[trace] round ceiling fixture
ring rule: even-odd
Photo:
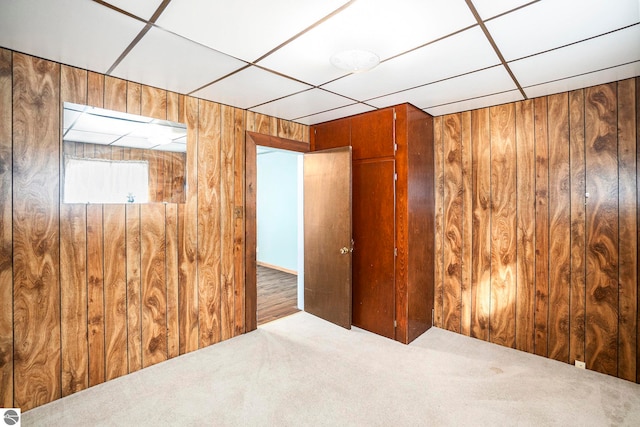
[[[380,60],[378,56],[370,51],[354,49],[355,50],[349,50],[338,52],[331,56],[330,61],[336,67],[342,70],[355,73],[367,72],[379,64]]]

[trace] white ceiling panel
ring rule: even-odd
[[[138,0],[134,1],[128,0],[105,0],[105,2],[110,4],[134,15],[145,20],[149,20],[157,9],[161,4],[163,0]]]
[[[18,1],[2,1],[0,8],[0,46],[70,65],[103,73],[107,71],[124,50],[144,27],[143,23],[91,1],[81,0],[22,0]]]
[[[539,2],[486,23],[488,28],[498,47],[507,61],[512,60],[562,46],[579,41],[630,25],[640,21],[640,2],[636,0],[548,0]]]
[[[311,84],[319,85],[344,75],[345,72],[332,66],[329,58],[336,52],[353,49],[364,49],[376,54],[383,60],[407,51],[476,23],[474,18],[464,0],[397,0],[393,2],[385,0],[358,1],[342,12],[316,27],[259,62],[259,64]]]
[[[101,133],[97,132],[80,131],[76,130],[69,130],[64,137],[64,141],[87,143],[96,144],[110,144],[120,137],[118,135]]]
[[[531,0],[472,0],[473,4],[483,20],[486,20],[524,5],[533,1]]]
[[[232,56],[250,62],[254,61],[348,2],[347,0],[269,0],[244,0],[222,1],[200,0],[173,0],[156,22],[159,26]]]
[[[121,146],[135,148],[150,149],[158,144],[151,141],[147,138],[133,137],[129,136],[125,136],[117,140],[117,141],[112,144],[116,146]]]
[[[314,114],[341,107],[353,103],[353,101],[320,89],[311,89],[311,90],[303,92],[253,108],[250,110],[260,113],[289,120]]]
[[[361,103],[357,103],[340,108],[309,116],[296,119],[295,121],[303,124],[310,125],[324,122],[340,118],[362,113],[375,110],[375,108]]]
[[[564,92],[610,82],[622,80],[640,75],[640,60],[636,62],[591,73],[534,86],[523,88],[529,98],[532,98],[551,94]]]
[[[425,111],[433,116],[437,116],[464,111],[487,107],[512,102],[519,101],[524,99],[519,90],[515,90],[483,97],[481,97],[458,102],[425,109]]]
[[[380,65],[369,72],[353,74],[323,86],[329,90],[348,96],[361,101],[372,98],[421,85],[499,64],[500,60],[480,28],[477,26],[463,32],[390,60]]]
[[[606,68],[640,60],[640,24],[632,27],[579,43],[545,53],[509,63],[510,68],[522,86],[529,86],[544,83]]]
[[[243,62],[157,28],[152,28],[115,69],[112,74],[118,77],[181,93],[188,93],[201,87],[247,64]]]
[[[246,109],[269,101],[309,89],[311,86],[275,74],[252,66],[227,78],[193,93],[193,96],[226,104]]]
[[[514,90],[516,86],[502,65],[488,69],[406,91],[368,101],[368,104],[381,108],[405,102],[409,102],[419,108],[428,108],[478,97],[491,95],[502,92]]]

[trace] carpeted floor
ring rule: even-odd
[[[434,328],[407,346],[358,329],[345,330],[302,312],[267,324],[253,332],[120,378],[24,413],[23,426],[66,426],[126,425],[145,426],[178,425],[245,426],[446,426],[450,425],[489,426],[515,425],[536,426],[577,426],[640,425],[640,385]]]

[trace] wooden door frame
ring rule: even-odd
[[[256,256],[257,240],[257,219],[256,215],[257,209],[257,145],[261,146],[303,153],[310,152],[310,143],[302,142],[289,139],[246,131],[245,146],[245,331],[249,332],[257,329],[257,260]]]

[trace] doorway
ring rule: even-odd
[[[257,290],[257,326],[295,313],[303,309],[303,280],[304,252],[303,235],[303,181],[302,176],[303,160],[302,153],[257,145],[256,151],[257,183],[257,244],[256,248]]]

